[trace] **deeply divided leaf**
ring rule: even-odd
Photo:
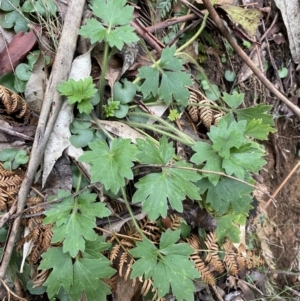
[[[210,131],[208,135],[213,144],[212,148],[217,151],[220,156],[225,158],[229,158],[231,148],[239,148],[245,141],[244,135],[247,122],[245,121],[233,122],[229,124],[223,119],[221,119],[217,127],[216,126],[212,126]]]
[[[93,247],[93,255],[85,252],[83,254],[83,258],[77,257],[74,263],[72,258],[68,253],[64,253],[61,247],[54,247],[49,249],[42,256],[43,259],[38,269],[43,269],[52,270],[44,284],[47,288],[48,297],[51,299],[60,291],[61,287],[70,294],[70,301],[78,301],[84,292],[88,300],[106,301],[106,296],[110,294],[110,288],[100,279],[109,278],[115,273],[115,270],[111,268],[109,260],[100,253],[101,249],[96,251],[98,246],[104,250],[107,249],[102,240],[99,238],[94,242],[89,244],[89,248]]]
[[[131,250],[130,251],[131,255],[139,259],[133,264],[132,269],[131,278],[139,277],[144,275],[145,279],[152,277],[153,281],[153,286],[158,289],[158,298],[162,297],[169,293],[170,286],[173,294],[177,300],[185,300],[190,301],[194,300],[194,293],[195,288],[192,280],[200,277],[199,273],[195,268],[193,262],[189,260],[189,256],[193,253],[193,249],[186,243],[175,244],[180,239],[180,230],[172,231],[169,228],[163,235],[162,233],[159,250],[150,241],[146,240],[137,243],[137,247]]]
[[[192,167],[192,165],[184,162],[175,163],[172,168],[162,168],[162,171],[157,173],[150,173],[139,180],[134,186],[138,189],[133,196],[132,202],[137,203],[141,202],[143,212],[147,212],[150,220],[156,220],[159,216],[166,217],[169,203],[173,209],[179,212],[183,212],[183,207],[182,202],[187,196],[192,199],[196,200],[200,199],[197,186],[192,182],[196,182],[202,177],[195,171],[182,169],[179,167],[186,168]]]
[[[172,145],[172,143],[168,143],[167,137],[163,136],[160,140],[158,148],[150,139],[143,140],[145,139],[139,139],[137,140],[138,148],[140,152],[137,154],[137,158],[139,159],[141,163],[146,164],[168,164],[170,160],[171,160],[175,153],[175,151]]]
[[[68,197],[68,192],[60,192],[58,197],[67,197],[61,203],[56,203],[52,204],[50,209],[46,211],[45,216],[44,223],[55,223],[52,230],[53,232],[52,242],[54,243],[63,242],[63,252],[68,252],[73,258],[77,255],[79,251],[84,251],[86,240],[94,241],[97,237],[97,236],[93,229],[96,225],[96,217],[105,217],[110,215],[110,211],[105,206],[105,204],[99,202],[95,202],[97,195],[85,192],[75,199],[72,197]]]
[[[191,157],[190,161],[199,165],[204,163],[203,169],[206,170],[216,172],[223,172],[222,163],[222,159],[213,148],[210,144],[203,142],[198,142],[192,147],[195,152],[197,152]],[[215,185],[218,183],[219,179],[220,176],[218,174],[208,173],[207,176],[211,183]]]
[[[175,47],[167,47],[162,51],[161,60],[150,67],[141,67],[139,70],[139,77],[144,80],[144,81],[140,88],[142,93],[145,98],[151,94],[155,97],[156,95],[163,99],[165,103],[169,104],[173,99],[181,105],[186,106],[188,102],[189,96],[189,92],[186,86],[190,86],[192,83],[190,76],[184,70],[183,63],[182,59],[175,57]],[[161,75],[161,81],[159,85],[159,78]]]
[[[89,163],[92,165],[91,172],[92,176],[91,178],[92,182],[100,181],[104,185],[106,190],[110,190],[116,194],[119,190],[119,189],[125,185],[125,179],[133,180],[133,174],[131,168],[136,158],[137,149],[135,145],[132,144],[130,139],[117,138],[112,141],[109,147],[106,142],[102,140],[98,140],[88,144],[92,151],[86,151],[79,159],[79,161]]]
[[[86,25],[82,26],[80,30],[79,29],[79,34],[87,38],[90,38],[92,43],[100,42],[104,41],[108,43],[110,47],[115,47],[122,51],[124,44],[130,44],[139,40],[138,36],[134,32],[134,28],[131,26],[129,24],[133,17],[133,6],[126,5],[126,1],[122,0],[112,0],[108,1],[102,0],[97,0],[93,2],[91,7],[94,14],[102,20],[102,23],[101,23],[94,19],[87,20]]]
[[[247,214],[251,208],[252,197],[251,195],[253,188],[248,185],[232,179],[224,177],[222,177],[216,186],[215,186],[206,179],[201,179],[197,184],[200,189],[201,195],[207,191],[206,198],[206,202],[210,204],[213,209],[218,215],[222,215],[229,211],[229,209],[232,209],[238,214],[242,213]]]

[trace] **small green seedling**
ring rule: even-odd
[[[180,117],[180,113],[175,109],[171,109],[169,115],[168,114],[168,118],[170,121],[174,121]]]
[[[280,68],[282,69],[278,69],[278,73],[280,78],[285,78],[286,77],[288,73],[288,69],[285,67]]]
[[[229,82],[233,82],[234,81],[236,77],[236,73],[235,72],[230,70],[226,70],[224,75],[225,79]]]
[[[74,79],[70,79],[67,81],[63,81],[59,86],[58,84],[57,89],[62,95],[67,96],[67,100],[69,104],[77,104],[77,107],[80,113],[90,114],[92,110],[94,104],[90,101],[94,98],[97,91],[95,88],[92,77],[87,77],[87,78],[76,81]]]
[[[4,162],[3,165],[3,167],[7,170],[13,170],[18,168],[21,164],[25,164],[28,162],[29,158],[26,151],[25,150],[21,150],[10,148],[6,148],[8,149],[3,149],[0,153],[0,161]]]

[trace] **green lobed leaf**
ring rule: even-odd
[[[92,176],[91,178],[92,182],[100,181],[104,185],[106,190],[110,190],[116,194],[121,187],[125,185],[125,178],[130,180],[133,179],[133,174],[131,168],[137,152],[136,146],[132,144],[130,139],[115,138],[111,143],[110,147],[102,139],[88,144],[92,151],[86,151],[79,159],[79,161],[89,163],[92,165],[91,172]]]
[[[171,142],[169,143],[167,138],[168,137],[164,136],[160,139],[159,143],[159,147],[158,147],[149,139],[137,139],[137,145],[139,152],[136,157],[139,159],[142,164],[161,164],[163,165],[168,164],[175,154],[175,150]]]
[[[250,121],[254,119],[262,119],[263,124],[267,124],[271,126],[275,125],[274,124],[273,115],[266,113],[271,110],[272,106],[271,105],[257,104],[259,105],[243,109],[238,109],[235,111],[237,116],[238,121],[242,120],[246,120],[249,124]]]
[[[52,269],[50,274],[44,284],[47,288],[47,293],[50,300],[53,297],[58,293],[61,287],[64,287],[65,290],[69,291],[74,282],[73,275],[73,270],[72,259],[68,253],[63,253],[62,248],[60,247],[53,247],[48,249],[45,253],[42,254],[42,260],[40,266],[39,264],[39,269],[45,269],[47,270]]]
[[[107,31],[103,25],[98,21],[94,19],[88,19],[87,21],[86,19],[86,24],[81,27],[78,32],[81,35],[86,38],[90,38],[92,44],[99,42],[99,43],[106,39]]]
[[[135,33],[134,34],[134,29],[132,26],[128,25],[125,25],[118,27],[108,32],[106,36],[106,41],[109,43],[110,47],[115,47],[121,51],[125,43],[126,45],[130,44],[134,42],[137,42],[139,39]]]
[[[80,101],[77,105],[77,107],[80,113],[90,114],[93,108],[93,106],[90,101],[90,99],[84,99]]]
[[[51,222],[55,222],[53,229],[52,243],[63,242],[63,252],[69,252],[72,257],[75,257],[79,251],[85,251],[85,241],[88,240],[92,241],[96,240],[97,236],[93,229],[96,225],[96,217],[105,217],[110,215],[110,211],[105,206],[105,204],[99,202],[95,202],[97,195],[88,192],[84,192],[75,199],[69,197],[62,201],[62,203],[56,203],[51,205],[51,209],[46,211],[44,222],[46,224]],[[62,191],[57,197],[68,196],[67,192]]]
[[[245,135],[248,136],[261,140],[266,140],[268,136],[269,133],[273,133],[276,132],[276,129],[272,128],[269,124],[264,124],[262,119],[252,119],[252,120],[248,122],[246,128]]]
[[[86,246],[84,252],[82,252],[82,257],[85,258],[96,259],[100,259],[107,258],[100,252],[106,251],[111,247],[111,243],[108,243],[104,241],[104,237],[99,235],[95,241],[88,241],[86,242]]]
[[[210,144],[203,142],[200,141],[195,144],[192,148],[196,153],[191,157],[190,161],[199,165],[205,162],[205,164],[203,168],[205,170],[218,172],[222,172],[224,171],[222,167],[222,158],[218,155]],[[207,174],[207,176],[210,182],[214,185],[218,183],[220,176],[216,174]]]
[[[71,288],[69,292],[70,293],[71,301],[76,301],[80,299],[84,291],[88,301],[98,300],[101,301],[105,301],[108,299],[105,297],[111,293],[109,286],[100,279],[107,278],[111,277],[116,271],[110,267],[110,261],[104,257],[99,259],[80,258],[76,260],[73,266],[74,284]]]
[[[243,213],[247,214],[251,208],[252,197],[251,195],[253,188],[247,185],[235,180],[226,177],[222,177],[216,186],[215,186],[206,179],[201,179],[197,184],[202,195],[207,190],[206,200],[218,215],[222,215],[226,213],[231,208],[238,214]]]
[[[126,5],[126,0],[112,0],[108,1],[104,0],[95,0],[92,5],[91,7],[95,15],[103,20],[106,24],[111,26],[120,25],[124,25],[129,24],[133,17],[133,13],[134,7],[132,6]]]
[[[84,292],[88,300],[106,300],[106,295],[110,295],[110,288],[100,279],[109,278],[115,273],[115,270],[111,268],[109,260],[100,253],[100,250],[107,250],[107,244],[102,242],[104,241],[98,238],[99,239],[88,246],[94,248],[101,247],[96,255],[97,251],[93,249],[93,255],[86,258],[87,252],[83,253],[84,258],[78,258],[73,265],[72,259],[68,253],[63,253],[62,248],[58,247],[48,249],[42,256],[43,259],[38,269],[52,269],[44,285],[47,286],[47,291],[49,299],[58,294],[61,288],[70,293],[71,301],[76,301],[80,299],[83,292]]]
[[[57,195],[53,196],[49,198],[49,202],[55,199],[63,199],[58,203],[53,203],[50,205],[50,209],[46,210],[45,214],[46,216],[43,221],[44,224],[47,224],[56,223],[57,226],[59,226],[66,223],[69,215],[74,205],[74,198],[69,191],[59,190]]]
[[[192,167],[192,165],[184,162],[178,162],[173,165],[174,168],[163,168],[161,173],[151,173],[140,179],[135,185],[137,189],[133,196],[132,203],[142,203],[142,211],[148,213],[149,220],[156,220],[159,216],[166,217],[169,203],[173,209],[179,212],[183,212],[183,207],[182,202],[187,196],[192,199],[199,200],[200,198],[197,186],[191,182],[197,182],[201,177],[196,171],[180,169],[180,167]]]
[[[180,230],[172,231],[169,229],[161,235],[160,248],[158,249],[148,240],[138,242],[136,248],[129,251],[134,258],[140,258],[133,264],[132,269],[131,278],[138,277],[144,275],[145,279],[153,278],[153,286],[158,289],[158,298],[162,297],[168,293],[171,286],[173,295],[175,296],[177,300],[186,300],[191,301],[195,299],[193,293],[195,288],[192,280],[200,277],[199,272],[196,270],[193,262],[189,260],[189,256],[193,253],[193,249],[186,243],[175,244],[180,238]]]
[[[232,242],[239,243],[240,241],[240,231],[238,227],[234,223],[237,217],[234,213],[230,213],[220,217],[216,217],[217,221],[216,235],[219,241],[221,241],[225,238],[228,237]]]
[[[154,96],[158,95],[163,99],[165,103],[170,104],[173,98],[181,105],[186,106],[190,95],[188,90],[185,86],[190,86],[192,83],[190,75],[185,72],[184,73],[183,60],[176,57],[175,55],[176,47],[167,47],[162,51],[161,60],[157,63],[150,67],[140,67],[138,77],[145,79],[140,89],[145,99],[147,97],[151,94],[150,93]],[[161,74],[161,81],[159,86],[159,77]]]
[[[244,95],[243,93],[239,93],[235,91],[233,91],[235,92],[231,95],[225,92],[223,94],[223,99],[227,104],[228,105],[233,109],[235,109],[242,103],[244,99]]]
[[[210,139],[213,143],[212,147],[221,157],[225,158],[229,158],[230,154],[230,151],[232,147],[238,148],[244,143],[246,139],[245,140],[244,134],[247,122],[245,120],[237,122],[232,122],[229,124],[223,119],[221,119],[218,124],[218,126],[212,126],[208,135]]]
[[[266,162],[262,157],[264,154],[264,152],[259,146],[255,147],[256,144],[252,143],[244,145],[238,149],[232,149],[230,157],[228,159],[224,158],[222,164],[222,166],[225,170],[228,175],[234,175],[239,178],[244,179],[246,174],[249,172],[258,173],[262,168]]]
[[[92,77],[88,77],[77,81],[73,79],[69,79],[68,81],[64,81],[59,85],[55,88],[61,93],[61,95],[67,96],[69,104],[73,104],[77,102],[80,103],[83,101],[82,108],[87,106],[87,105],[86,101],[90,102],[90,99],[94,96],[97,91],[95,88]]]
[[[109,43],[110,47],[115,47],[122,51],[124,44],[130,44],[139,40],[138,36],[134,32],[134,28],[131,26],[129,24],[133,17],[133,7],[126,5],[126,1],[122,0],[113,0],[109,1],[101,0],[97,0],[93,2],[91,7],[94,14],[98,17],[103,20],[104,26],[101,23],[94,19],[87,20],[86,25],[82,26],[78,33],[82,35],[87,38],[90,38],[92,43],[100,42],[104,41]]]

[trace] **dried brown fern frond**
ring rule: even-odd
[[[38,263],[41,257],[42,253],[46,252],[51,246],[51,241],[53,233],[52,232],[52,224],[43,225],[43,221],[44,215],[43,216],[44,206],[36,206],[44,200],[40,197],[29,197],[27,200],[27,215],[34,215],[29,218],[22,218],[22,224],[27,228],[28,233],[18,244],[17,248],[20,249],[25,243],[30,241],[33,245],[29,256],[29,260],[30,264],[34,265]]]
[[[200,249],[200,241],[198,236],[194,234],[191,234],[190,236],[186,238],[186,240],[191,247],[194,248],[195,252],[196,251]]]
[[[217,243],[217,238],[214,232],[209,232],[211,233],[208,233],[204,242],[207,248],[207,255],[205,259],[205,260],[214,270],[220,274],[224,273],[225,268],[223,262],[220,260],[219,255],[220,249],[219,251],[219,246]]]
[[[9,210],[12,205],[21,185],[23,178],[22,174],[18,171],[9,171],[4,169],[2,164],[0,162],[0,210],[5,212]]]
[[[162,230],[157,226],[157,222],[155,221],[151,221],[146,217],[139,221],[139,225],[141,230],[145,235],[148,238],[153,242],[158,242],[160,239]],[[139,232],[135,232],[133,235],[133,237],[141,239],[141,236]]]
[[[170,229],[174,231],[180,228],[184,220],[181,216],[174,214],[172,214],[166,217],[167,218],[162,218],[163,229],[166,230],[166,229]]]
[[[230,275],[237,275],[239,270],[238,271],[237,254],[235,253],[235,249],[232,243],[229,239],[226,239],[225,244],[224,242],[223,246],[225,250],[225,256],[223,260],[226,267]]]
[[[246,261],[247,268],[250,269],[256,268],[264,265],[265,264],[264,260],[260,255],[256,255],[254,251],[250,250],[247,250]]]
[[[37,124],[38,119],[35,115],[35,113],[31,110],[26,101],[17,94],[14,92],[1,85],[0,86],[0,103],[2,103],[4,107],[5,111],[8,115],[12,115],[17,119],[21,119],[24,123],[29,124]]]
[[[186,109],[192,121],[196,124],[198,123],[199,119],[199,110],[198,106],[191,105],[197,103],[198,103],[198,96],[194,91],[190,91],[190,97],[188,101],[188,103],[192,104],[190,105],[188,105]]]
[[[213,125],[217,126],[219,122],[219,121],[225,114],[225,113],[221,111],[222,112],[220,112],[215,113],[214,111],[213,118]]]
[[[202,106],[200,107],[199,116],[200,121],[203,123],[207,130],[209,130],[212,124],[213,118],[213,112],[211,108],[208,106],[210,105],[210,101],[206,99],[199,101],[199,103],[204,106]]]
[[[216,284],[216,280],[214,276],[210,271],[207,265],[206,264],[196,252],[190,256],[190,258],[194,263],[196,268],[201,274],[201,276],[204,282],[211,285],[215,285]]]

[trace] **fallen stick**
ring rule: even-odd
[[[48,81],[39,120],[27,170],[18,195],[17,214],[23,210],[26,204],[28,194],[38,168],[41,162],[47,143],[52,131],[62,104],[62,98],[55,87],[63,80],[67,80],[70,72],[73,59],[73,55],[75,51],[78,32],[81,22],[85,0],[72,0],[69,4],[57,52],[50,77]],[[21,220],[21,216],[18,216],[14,221],[9,234],[0,267],[0,278],[4,279],[15,243]]]

